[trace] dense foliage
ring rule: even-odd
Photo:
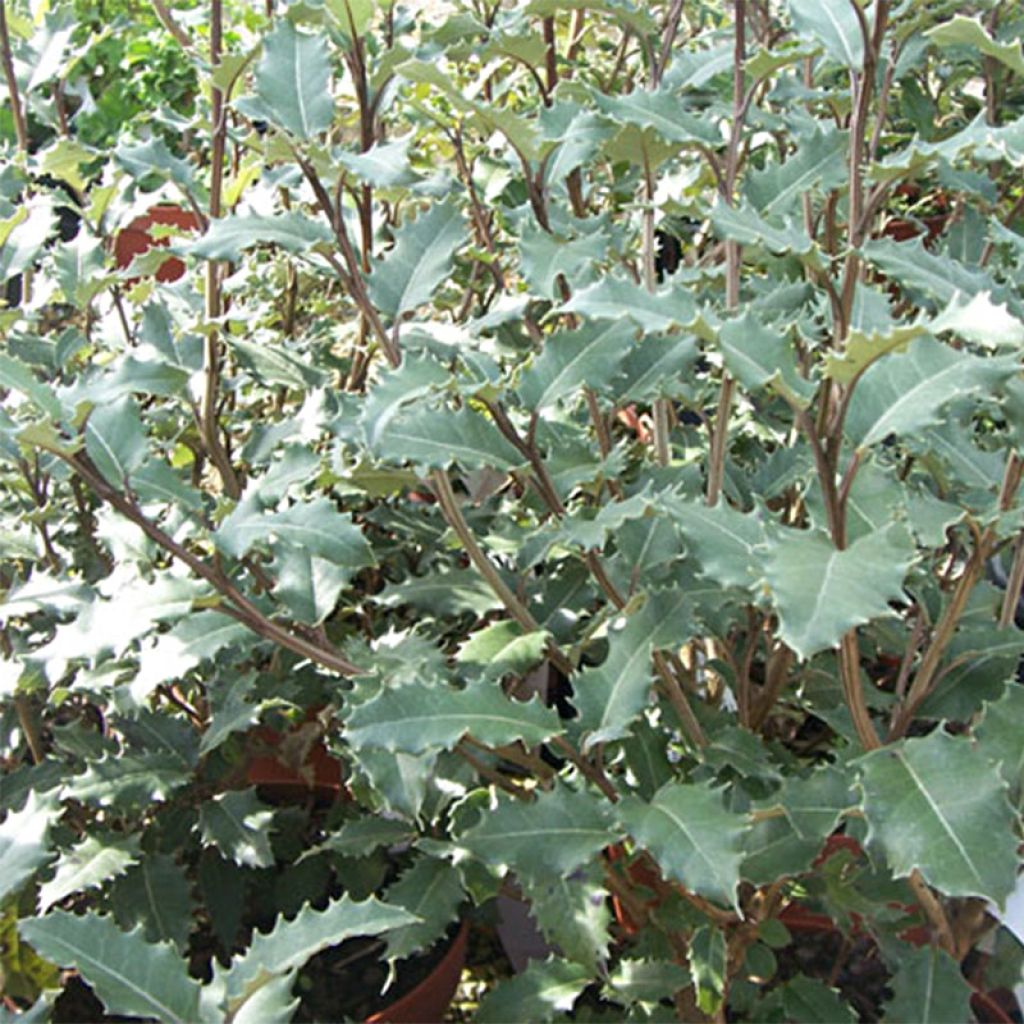
[[[982,992],[1018,981],[1023,950],[1000,918],[1017,881],[1024,738],[1017,597],[1024,579],[1024,380],[1024,10],[1007,1],[549,0],[406,5],[350,0],[246,4],[4,4],[0,273],[4,279],[1,429],[0,888],[6,1006],[48,1014],[76,969],[109,1013],[178,1021],[287,1020],[298,1008],[313,956],[360,935],[391,964],[433,947],[461,917],[488,915],[498,893],[522,895],[552,951],[485,997],[478,1020],[970,1020]],[[807,915],[829,921],[882,965],[885,985],[872,997],[782,955]],[[122,240],[145,231],[162,246],[127,260]],[[170,223],[136,220],[157,206],[178,208]]]

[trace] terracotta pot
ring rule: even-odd
[[[293,803],[301,802],[312,796],[318,804],[327,805],[339,799],[350,800],[351,796],[342,780],[342,763],[330,754],[313,721],[305,721],[284,732],[268,726],[257,726],[249,731],[251,745],[258,750],[249,758],[246,767],[246,779],[249,785],[259,786],[270,801]]]
[[[469,921],[464,921],[446,954],[427,977],[406,994],[387,1007],[367,1018],[366,1024],[441,1024],[457,988],[466,959],[469,930]]]
[[[156,205],[145,214],[136,218],[117,234],[114,241],[114,252],[116,264],[119,269],[126,269],[135,257],[148,251],[154,246],[163,247],[169,244],[169,239],[154,239],[150,231],[154,225],[172,226],[192,232],[200,230],[199,220],[193,212],[171,205]],[[168,257],[157,270],[154,278],[161,283],[173,282],[185,274],[185,264],[177,257]]]

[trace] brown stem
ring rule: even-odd
[[[896,708],[889,733],[890,742],[904,735],[918,708],[931,691],[941,660],[950,643],[976,584],[981,577],[984,565],[990,553],[993,536],[989,529],[980,537],[957,582],[950,600],[940,617],[905,700]]]
[[[936,932],[940,946],[951,956],[957,959],[957,947],[948,918],[941,903],[927,884],[919,870],[915,869],[910,874],[908,881],[931,926]]]
[[[321,647],[293,634],[286,628],[270,619],[246,598],[220,570],[209,565],[178,542],[145,516],[133,499],[111,486],[83,452],[71,455],[55,449],[55,453],[66,462],[98,496],[135,525],[156,544],[181,561],[222,595],[229,604],[216,605],[216,610],[233,617],[264,638],[343,675],[361,674],[363,670],[332,650]]]
[[[746,32],[746,0],[733,0],[734,40],[733,75],[733,108],[732,127],[722,179],[722,200],[730,205],[734,204],[743,121],[750,102],[745,86]],[[712,429],[706,490],[706,501],[709,506],[717,505],[724,478],[726,457],[728,448],[728,432],[735,387],[734,381],[728,371],[724,369],[716,414]],[[725,245],[726,267],[726,308],[733,311],[739,304],[741,262],[741,248],[735,240],[728,240]]]
[[[191,51],[194,47],[193,41],[186,31],[179,25],[170,11],[161,0],[151,0],[153,8],[160,22],[185,51]]]
[[[346,228],[341,203],[334,204],[312,164],[293,148],[292,152],[307,181],[311,186],[320,208],[327,218],[333,230],[344,260],[345,266],[340,265],[332,252],[326,257],[368,323],[378,343],[393,367],[401,365],[401,350],[385,328],[379,314],[370,299],[364,283],[361,260],[353,247]]]
[[[23,693],[16,693],[14,699],[14,703],[19,725],[27,743],[33,764],[40,764],[45,759],[45,750],[42,740],[36,710],[33,706],[29,697]]]
[[[698,749],[708,746],[708,741],[692,709],[681,685],[675,675],[665,655],[656,651],[653,656],[655,667],[662,684],[662,688],[691,743]]]
[[[473,565],[485,580],[513,618],[527,633],[536,631],[541,628],[532,615],[506,583],[477,542],[462,513],[446,472],[442,470],[433,470],[430,476],[430,482],[445,520],[455,533]]]
[[[21,152],[27,155],[29,150],[29,139],[25,117],[14,67],[6,14],[6,0],[0,3],[0,49],[2,56],[5,77],[11,105],[18,147]]]
[[[842,637],[840,649],[840,667],[844,696],[859,739],[863,747],[869,751],[877,749],[882,745],[871,718],[864,696],[860,673],[860,656],[856,629],[851,629]]]
[[[235,501],[241,496],[241,487],[222,438],[218,416],[221,365],[223,357],[217,324],[223,314],[221,283],[222,262],[210,259],[206,264],[205,287],[206,336],[204,342],[204,388],[200,404],[199,429],[206,451],[218,473],[225,493]],[[223,176],[226,139],[226,114],[223,94],[211,79],[211,108],[212,136],[209,217],[211,221],[220,217],[222,212]],[[216,69],[221,57],[223,26],[222,0],[211,0],[210,15],[210,64]]]
[[[1018,535],[1014,548],[1014,557],[1008,577],[1004,593],[998,621],[1000,628],[1007,628],[1014,622],[1017,608],[1024,582],[1024,531]]]
[[[545,105],[550,105],[550,97],[558,82],[557,57],[555,27],[555,20],[553,16],[547,16],[542,19],[542,29],[545,46],[545,55],[546,89],[544,93]]]

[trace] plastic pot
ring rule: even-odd
[[[466,959],[469,933],[469,921],[464,921],[447,952],[429,975],[407,993],[385,1008],[367,1018],[366,1024],[441,1024],[457,988]]]
[[[169,238],[155,239],[151,232],[154,225],[171,226],[188,231],[200,231],[200,222],[192,211],[168,204],[161,204],[153,207],[145,214],[134,219],[115,236],[114,245],[115,262],[119,269],[126,269],[136,256],[143,254],[155,246],[162,247],[169,245]],[[174,256],[163,261],[154,276],[158,282],[169,283],[183,277],[186,268],[184,262]]]

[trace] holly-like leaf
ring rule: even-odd
[[[912,738],[874,751],[860,760],[860,779],[870,840],[879,842],[896,877],[905,877],[917,868],[928,883],[950,896],[980,896],[1002,905],[1016,884],[1017,858],[1014,830],[1015,815],[1006,797],[1006,785],[997,766],[966,739],[956,738],[938,730],[923,738]]]
[[[780,637],[800,656],[806,658],[820,651],[837,645],[845,632],[874,618],[893,614],[888,602],[903,600],[903,580],[916,555],[916,549],[910,537],[902,527],[895,526],[886,530],[865,534],[844,550],[838,550],[824,534],[802,531],[787,531],[771,544],[765,562],[765,577],[771,590],[780,620]]]
[[[958,1024],[971,1019],[973,1015],[970,1004],[971,988],[964,977],[959,966],[947,952],[933,945],[916,948],[906,946],[901,949],[894,976],[889,983],[894,995],[885,1005],[883,1020],[895,1024],[902,1021],[919,1021],[923,1024]]]
[[[534,295],[553,300],[561,297],[558,285],[559,276],[579,287],[588,283],[594,278],[590,269],[606,258],[610,239],[601,231],[573,238],[564,238],[538,228],[524,231],[520,241],[520,270]]]
[[[720,928],[713,926],[702,926],[695,931],[689,942],[689,963],[698,1006],[705,1014],[716,1014],[722,1004],[725,984],[727,976],[727,954],[725,937]]]
[[[678,525],[694,555],[700,563],[704,574],[724,586],[749,586],[760,579],[767,535],[760,515],[756,512],[742,513],[723,502],[710,507],[701,502],[666,497],[661,504]]]
[[[974,735],[980,747],[991,759],[999,764],[1000,772],[1009,789],[1010,796],[1019,803],[1024,790],[1024,738],[1020,726],[1024,712],[1024,687],[1010,684],[1001,698],[986,705],[983,718],[975,728]]]
[[[57,910],[50,914],[21,921],[19,932],[41,955],[62,966],[77,968],[102,1001],[108,1013],[153,1019],[174,1024],[189,1024],[199,1019],[199,982],[189,976],[187,963],[169,943],[147,944],[140,928],[128,934],[120,930],[111,918],[90,912],[80,916]]]
[[[331,241],[333,237],[327,226],[296,212],[274,215],[235,215],[213,220],[206,234],[196,241],[182,247],[184,251],[207,259],[238,260],[243,250],[257,244],[272,244],[293,253],[300,254],[308,252],[318,243]]]
[[[816,979],[803,975],[797,975],[779,989],[782,1006],[786,1014],[786,1020],[801,1024],[815,1024],[825,1020],[839,1024],[851,1024],[859,1018],[852,1007],[840,997],[836,990]]]
[[[40,886],[39,907],[45,911],[68,895],[93,888],[121,874],[139,858],[139,836],[89,835],[83,841],[63,853],[57,863],[54,877]]]
[[[271,867],[274,863],[274,855],[270,842],[270,834],[273,811],[260,802],[253,788],[220,794],[200,806],[200,829],[204,843],[216,845],[225,857],[240,865],[252,867]]]
[[[311,957],[326,947],[336,945],[353,936],[376,936],[417,922],[417,918],[402,908],[387,905],[372,897],[362,902],[354,902],[346,895],[330,903],[322,912],[306,906],[291,920],[280,918],[269,933],[256,932],[248,949],[234,957],[229,968],[215,968],[215,980],[223,983],[226,1010],[236,1011],[274,978],[301,966]]]
[[[138,407],[133,397],[127,396],[115,402],[98,406],[90,413],[85,430],[86,452],[108,482],[119,488],[125,485],[134,469],[140,465],[147,451],[147,441]]]
[[[639,343],[631,346],[621,364],[619,377],[612,383],[618,399],[623,402],[648,401],[654,397],[681,398],[689,394],[692,371],[698,355],[696,341],[693,337],[648,335]]]
[[[258,343],[239,337],[228,335],[226,340],[241,364],[263,383],[301,389],[314,388],[323,385],[326,374],[310,364],[308,359],[300,357],[279,344]]]
[[[771,385],[785,395],[791,396],[801,407],[807,404],[812,388],[798,373],[795,355],[789,338],[764,325],[748,310],[740,318],[724,323],[717,335],[725,364],[734,377],[750,391]]]
[[[550,634],[540,630],[524,633],[521,627],[512,620],[502,620],[473,633],[460,648],[457,657],[458,663],[486,670],[487,677],[499,677],[509,672],[522,675],[542,659]]]
[[[1019,369],[1014,356],[983,358],[959,351],[926,338],[920,338],[910,344],[904,353],[897,353],[875,363],[865,371],[850,401],[846,424],[847,435],[861,450],[885,440],[890,435],[911,434],[941,421],[942,408],[953,399],[980,393],[986,394]]]
[[[991,291],[995,286],[990,277],[983,272],[970,269],[947,255],[940,257],[925,249],[920,239],[898,242],[883,238],[869,241],[861,248],[865,257],[889,277],[901,284],[924,292],[944,304],[951,303],[958,292],[965,296],[972,296],[984,290]]]
[[[388,142],[377,142],[367,151],[360,153],[343,152],[338,154],[339,161],[363,182],[377,188],[392,188],[411,185],[420,179],[410,166],[408,152],[413,140],[413,133]]]
[[[171,792],[190,782],[190,774],[183,770],[179,758],[164,753],[144,756],[123,753],[116,757],[111,756],[91,761],[87,770],[66,783],[62,794],[78,800],[103,806],[126,807],[147,806],[156,800],[164,800]]]
[[[159,635],[152,646],[143,648],[140,657],[140,669],[131,685],[132,694],[140,703],[159,685],[167,680],[178,678],[229,645],[254,638],[247,627],[216,611],[209,610],[190,615],[182,620],[170,631]]]
[[[619,125],[632,125],[641,129],[651,129],[663,139],[683,145],[689,144],[693,145],[704,144],[716,146],[723,141],[715,120],[702,118],[683,109],[675,90],[663,88],[658,90],[636,89],[622,95],[610,95],[596,90],[591,94],[597,107]]]
[[[288,608],[297,620],[313,625],[319,625],[335,608],[340,593],[350,580],[351,571],[328,560],[312,556],[304,550],[283,546],[277,550],[274,562],[276,579],[273,592]]]
[[[820,45],[831,59],[853,70],[862,69],[864,62],[864,37],[856,14],[848,4],[819,3],[814,0],[788,0],[789,13],[798,34],[801,38]]]
[[[4,353],[0,353],[0,386],[17,391],[26,397],[39,409],[52,419],[57,420],[61,417],[61,403],[50,386],[40,381],[28,366]]]
[[[532,412],[538,412],[564,398],[578,394],[584,385],[599,391],[606,387],[633,346],[632,336],[635,330],[629,322],[618,321],[610,323],[587,324],[577,330],[559,332],[547,338],[542,353],[522,376],[518,391],[525,406]]]
[[[413,221],[405,224],[397,232],[395,244],[373,268],[368,283],[370,298],[379,310],[386,315],[395,318],[429,300],[437,286],[450,274],[454,253],[466,236],[461,211],[456,204],[449,202],[436,205]]]
[[[799,148],[782,164],[770,164],[761,170],[751,170],[745,180],[744,193],[758,212],[764,217],[789,214],[798,206],[802,197],[817,186],[824,190],[840,186],[845,180],[848,133],[832,128],[823,128],[816,124],[813,133],[799,136]]]
[[[139,926],[148,942],[170,941],[179,951],[184,952],[188,945],[188,937],[193,925],[192,914],[193,907],[189,882],[182,868],[169,853],[149,853],[138,863],[132,866],[114,882],[111,891],[111,903],[116,921],[124,930]]]
[[[407,823],[389,818],[373,817],[365,817],[346,822],[337,831],[332,833],[318,849],[326,849],[348,856],[362,856],[382,846],[390,846],[409,843],[416,836],[416,832]]]
[[[380,439],[379,450],[382,457],[397,462],[411,462],[419,466],[444,469],[456,460],[464,469],[492,468],[507,471],[526,460],[499,432],[497,428],[482,415],[466,407],[454,411],[417,408],[413,412],[401,414],[387,424]]]
[[[1003,44],[996,42],[977,18],[971,18],[958,13],[950,20],[935,26],[924,32],[925,37],[941,47],[963,46],[973,55],[979,53],[998,61],[1017,74],[1024,75],[1024,55],[1020,41]]]
[[[640,714],[646,705],[652,677],[651,654],[654,649],[670,646],[676,647],[688,641],[697,627],[692,615],[692,605],[685,590],[653,591],[642,610],[630,618],[622,630],[610,636],[608,657],[599,667],[585,669],[574,682],[574,701],[580,712],[580,725],[587,734],[585,749],[628,735],[630,725]]]
[[[330,87],[331,69],[326,37],[322,35],[311,35],[297,30],[288,19],[279,19],[264,40],[263,54],[255,72],[255,92],[261,113],[266,119],[301,139],[308,139],[326,130],[334,118],[334,100]]]
[[[740,879],[740,865],[744,856],[744,837],[749,827],[745,816],[728,811],[724,806],[722,792],[705,783],[683,783],[671,781],[657,791],[648,803],[632,796],[623,799],[616,807],[617,818],[639,845],[650,851],[666,877],[679,882],[692,891],[718,902],[736,906],[736,889]]]
[[[1024,345],[1024,323],[1010,313],[1004,304],[994,303],[989,292],[982,291],[965,301],[958,295],[954,295],[946,309],[928,325],[932,333],[937,335],[949,330],[966,339],[987,348],[1009,347],[1018,348]]]
[[[425,856],[419,859],[394,883],[387,888],[385,895],[388,905],[403,908],[421,920],[416,923],[400,927],[390,932],[387,937],[387,956],[389,960],[402,959],[422,950],[427,950],[443,936],[448,925],[457,920],[459,907],[466,898],[459,871],[447,861]]]
[[[803,227],[790,218],[781,226],[773,224],[761,217],[748,205],[733,206],[718,200],[711,212],[711,219],[717,235],[722,238],[734,240],[746,245],[759,245],[776,254],[794,253],[809,267],[821,267],[821,256],[816,245],[809,237]]]
[[[439,389],[448,382],[449,376],[447,371],[437,360],[421,354],[409,354],[403,360],[401,366],[382,375],[370,390],[363,405],[360,417],[368,445],[376,451],[387,427],[405,406]]]
[[[858,802],[845,774],[837,768],[829,766],[818,769],[806,777],[791,776],[787,777],[777,795],[770,802],[781,806],[797,834],[803,839],[822,841],[834,831],[844,813],[854,808]]]
[[[220,526],[215,537],[218,546],[233,557],[241,557],[257,542],[279,542],[347,569],[355,570],[374,564],[373,552],[363,533],[353,522],[350,514],[340,512],[334,502],[323,496],[297,503],[277,512],[263,512],[257,498],[253,496],[242,500]]]
[[[561,732],[562,728],[556,712],[536,702],[524,703],[507,698],[497,686],[481,685],[459,690],[446,687],[402,687],[383,691],[375,698],[354,708],[347,720],[346,739],[354,747],[382,747],[388,750],[415,753],[454,747],[466,733],[487,745],[498,746],[520,740],[531,746]]]
[[[48,843],[48,836],[51,825],[62,812],[51,797],[41,797],[31,792],[22,810],[9,812],[6,818],[0,826],[0,899],[15,891],[39,868],[53,858],[53,854]]]
[[[927,325],[924,321],[910,324],[889,324],[881,330],[870,330],[852,329],[848,334],[842,349],[839,353],[831,352],[825,358],[826,375],[844,384],[848,384],[875,362],[893,351],[904,350],[909,343],[927,331]]]
[[[545,961],[530,960],[524,970],[510,979],[499,982],[483,999],[474,1018],[480,1024],[504,1024],[511,1020],[550,1021],[558,1014],[571,1010],[579,994],[592,980],[591,972],[584,966],[558,958],[551,958]]]
[[[593,284],[578,291],[560,307],[563,312],[574,312],[597,320],[608,319],[619,321],[625,316],[633,320],[646,332],[663,331],[673,326],[689,327],[699,320],[695,300],[686,292],[673,285],[652,292],[631,281],[608,276]]]
[[[546,939],[557,947],[563,956],[598,973],[607,962],[610,942],[609,927],[611,920],[602,866],[592,861],[583,868],[553,881],[544,881],[525,887],[530,900],[531,914]]]
[[[502,606],[493,591],[476,571],[471,569],[432,573],[421,577],[411,576],[400,583],[388,585],[375,599],[384,607],[398,607],[407,605],[443,616],[456,615],[469,612],[479,616]]]
[[[605,806],[585,792],[576,792],[564,786],[558,786],[552,790],[538,793],[536,799],[528,802],[500,796],[496,807],[484,811],[480,820],[457,836],[457,842],[489,865],[513,871],[528,884],[550,882],[570,875],[620,835]]]

